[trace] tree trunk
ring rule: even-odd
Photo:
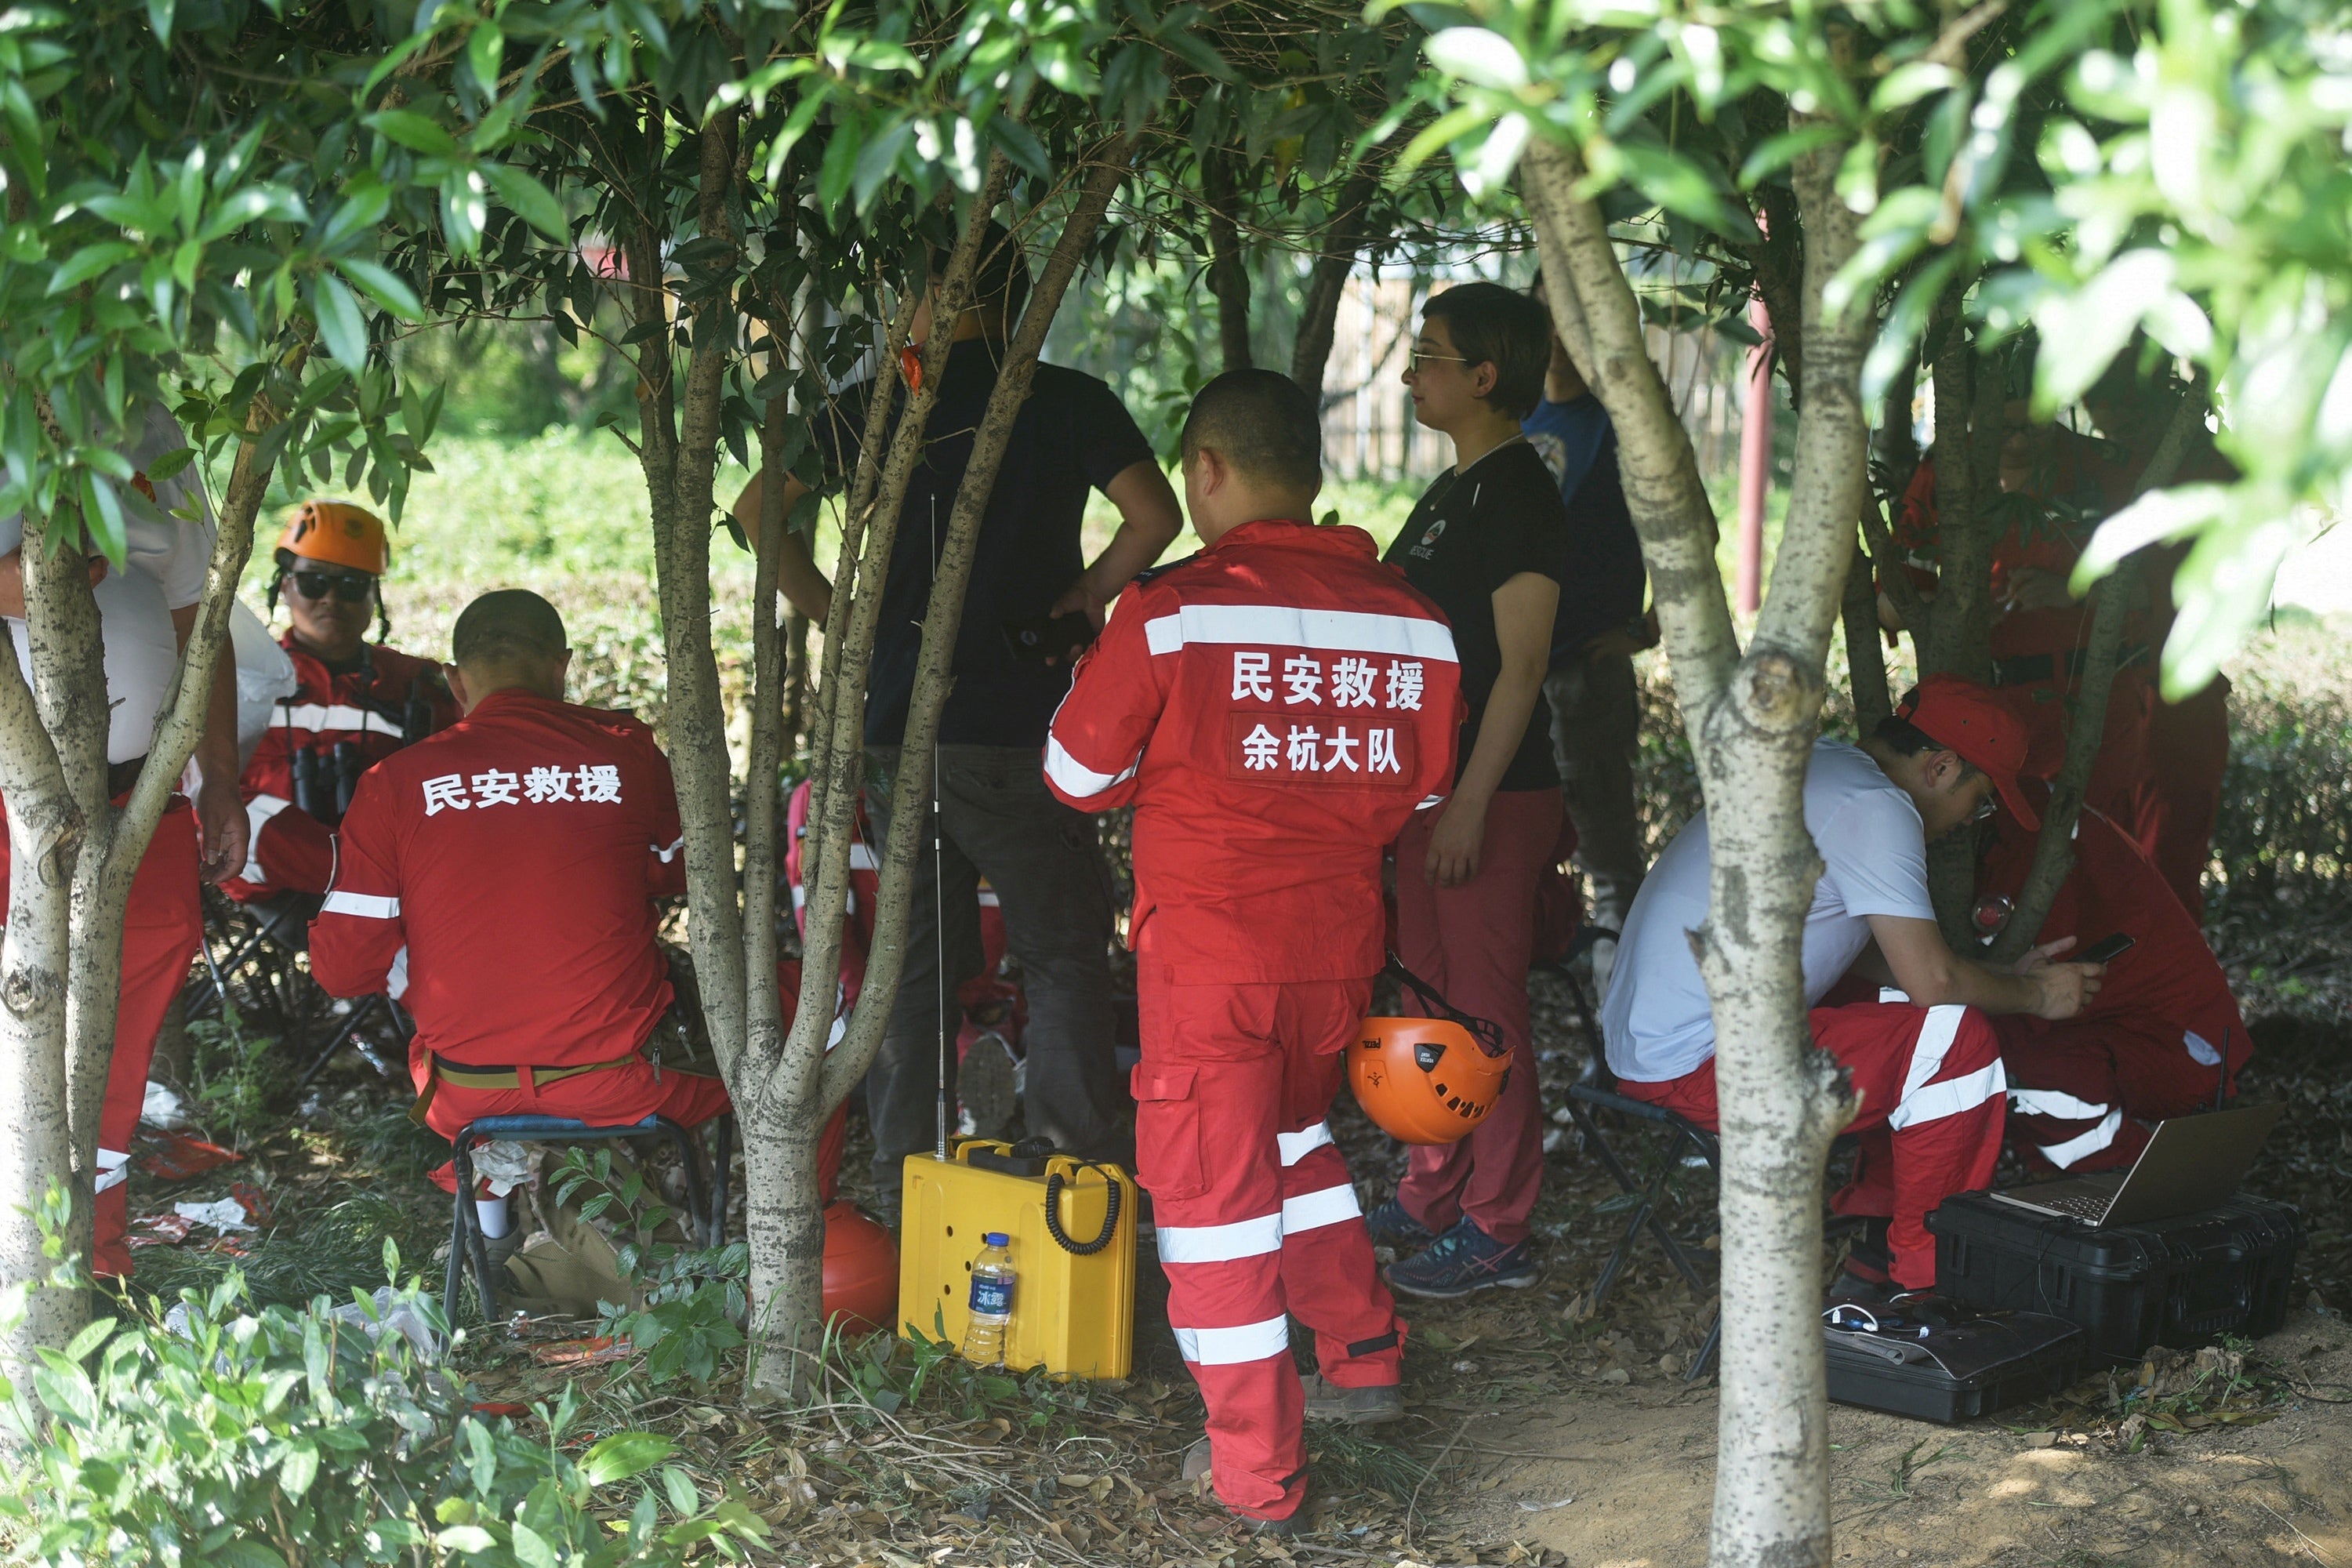
[[[1334,201],[1323,244],[1315,261],[1301,306],[1289,373],[1294,383],[1321,401],[1328,364],[1336,334],[1336,323],[1347,280],[1365,244],[1367,217],[1379,187],[1375,174],[1361,169],[1344,184]]]
[[[2064,761],[2043,812],[2032,862],[2008,924],[1992,945],[1988,960],[1996,963],[2012,963],[2034,944],[2058,890],[2073,868],[2074,834],[2085,786],[2104,737],[2104,726],[2125,625],[2138,587],[2141,556],[2127,556],[2099,586],[2080,685],[2072,701],[2072,719]],[[2193,384],[2185,390],[2135,486],[2135,498],[2169,484],[2207,408],[2202,384]]]
[[[1208,283],[1218,308],[1222,368],[1228,372],[1253,366],[1250,322],[1250,281],[1238,231],[1238,198],[1234,183],[1231,154],[1222,148],[1210,150],[1202,157],[1201,174],[1211,251]]]
[[[770,1055],[722,1062],[746,1144],[746,1205],[754,1330],[747,1384],[755,1396],[788,1397],[807,1385],[805,1356],[821,1342],[824,1225],[813,1168],[819,1133],[833,1104],[822,1095],[827,1046],[835,1021],[848,886],[848,861],[862,781],[863,711],[881,598],[906,496],[947,361],[951,333],[936,330],[923,348],[921,378],[892,430],[899,361],[919,300],[908,291],[887,331],[850,492],[827,626],[812,746],[812,804],[803,860],[806,894],[802,984],[793,1026]],[[940,282],[935,321],[951,323],[971,302],[975,266],[988,217],[1004,188],[1008,167],[1001,154],[992,157],[989,174]],[[895,973],[877,980],[869,964],[866,994],[895,990]],[[769,1143],[797,1152],[772,1159]]]
[[[1880,629],[1871,560],[1857,537],[1843,592],[1842,617],[1848,655],[1851,689],[1858,736],[1868,736],[1880,721],[1892,714],[1892,700],[1879,637]],[[1866,511],[1873,504],[1866,495],[1863,504]]]
[[[1722,1121],[1723,1354],[1713,1563],[1804,1568],[1831,1561],[1825,1387],[1818,1319],[1822,1184],[1827,1147],[1853,1109],[1834,1062],[1813,1046],[1806,1025],[1800,939],[1821,863],[1802,822],[1802,785],[1818,721],[1830,633],[1853,558],[1852,527],[1867,490],[1858,370],[1874,325],[1858,313],[1832,321],[1820,312],[1822,288],[1856,248],[1855,222],[1830,189],[1842,146],[1810,151],[1793,171],[1804,225],[1802,407],[1790,508],[1771,586],[1747,658],[1738,657],[1690,444],[1642,342],[1639,311],[1597,206],[1575,194],[1581,170],[1572,152],[1539,141],[1524,160],[1555,318],[1616,426],[1628,499],[1640,534],[1708,809],[1711,848],[1709,918],[1691,938],[1712,999]]]

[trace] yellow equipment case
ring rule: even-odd
[[[1122,1168],[1057,1153],[1031,1154],[999,1141],[959,1139],[946,1162],[930,1153],[909,1155],[904,1163],[898,1332],[961,1343],[968,1325],[971,1270],[989,1231],[1004,1232],[1016,1278],[1004,1363],[1015,1373],[1039,1367],[1058,1378],[1125,1379],[1132,1367],[1138,1189]]]

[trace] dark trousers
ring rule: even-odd
[[[947,1089],[954,1099],[956,990],[983,966],[976,889],[983,875],[998,896],[1012,953],[1020,964],[1027,1006],[1025,1110],[1026,1128],[1064,1150],[1098,1157],[1123,1157],[1108,957],[1113,925],[1111,891],[1093,819],[1055,801],[1044,783],[1039,749],[950,745],[940,748],[940,886],[935,886],[928,821],[918,860],[902,982],[866,1086],[877,1186],[895,1194],[904,1157],[934,1145],[942,1008],[948,1009]],[[889,792],[898,773],[899,749],[874,746],[866,809],[879,843],[891,832]]]
[[[1590,923],[1620,931],[1647,869],[1635,805],[1634,770],[1638,753],[1641,707],[1635,675],[1630,657],[1614,656],[1591,659],[1552,672],[1544,688],[1553,717],[1552,736],[1567,810],[1579,836],[1575,861],[1588,880]],[[1603,990],[1608,977],[1601,954],[1596,953],[1596,981]]]

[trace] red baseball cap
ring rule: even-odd
[[[1898,707],[1897,715],[1990,776],[2003,805],[2025,828],[2039,830],[2039,817],[2019,787],[2018,777],[2026,763],[2030,748],[2028,728],[2012,708],[1994,690],[1951,675],[1928,676]]]

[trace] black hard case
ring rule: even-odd
[[[2105,1228],[2033,1213],[1976,1193],[1949,1198],[1927,1218],[1937,1240],[1937,1293],[1968,1306],[2051,1313],[2082,1326],[2092,1357],[2118,1363],[2137,1360],[2152,1345],[2189,1348],[2225,1333],[2257,1339],[2280,1328],[2286,1314],[2294,1258],[2305,1237],[2296,1209],[2286,1204],[2241,1194],[2211,1209],[2159,1221]]]
[[[1926,1335],[1877,1335],[1825,1329],[1828,1396],[1840,1403],[1948,1425],[2053,1396],[2083,1376],[2085,1362],[2083,1332],[2073,1323],[2041,1314],[2013,1311],[1933,1329]]]

